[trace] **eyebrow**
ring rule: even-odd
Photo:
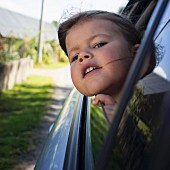
[[[86,40],[91,41],[97,37],[101,36],[105,36],[110,37],[109,35],[101,33],[97,34],[96,34],[91,37],[88,39]],[[68,57],[70,53],[79,49],[78,45],[75,46],[68,51]]]
[[[70,54],[70,53],[79,49],[80,48],[76,45],[75,47],[71,48],[68,52],[68,58]]]

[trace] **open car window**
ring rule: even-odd
[[[110,110],[106,111],[107,118],[106,118],[103,110],[91,104],[91,130],[92,152],[96,169],[104,169],[125,169],[129,170],[136,169],[140,170],[147,169],[166,169],[169,163],[167,159],[170,155],[170,151],[166,152],[169,147],[166,140],[161,143],[162,151],[161,149],[157,149],[160,144],[159,138],[164,135],[162,138],[170,139],[170,136],[166,136],[169,129],[167,128],[165,133],[161,134],[162,130],[165,128],[164,125],[168,117],[167,110],[167,101],[170,100],[170,69],[169,65],[170,61],[170,51],[169,46],[170,34],[169,29],[170,25],[169,21],[170,17],[168,10],[170,10],[170,3],[168,3],[166,9],[153,37],[153,39],[157,49],[158,61],[157,65],[154,71],[136,83],[132,90],[131,95],[123,112],[121,119],[117,128],[113,126],[118,121],[114,114],[115,110],[110,108]],[[145,34],[149,20],[150,20],[154,10],[160,2],[152,0],[154,1],[130,1],[124,11],[123,11],[141,31]],[[111,128],[113,129],[113,137],[109,137],[112,135]],[[153,160],[161,160],[156,163]],[[111,120],[109,125],[107,119]],[[111,123],[113,127],[109,127]],[[110,148],[110,152],[106,149]],[[110,144],[108,140],[112,141]],[[166,145],[166,148],[162,147]],[[108,145],[113,145],[109,147],[108,146]]]

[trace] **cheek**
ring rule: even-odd
[[[77,87],[79,86],[79,77],[77,69],[73,66],[71,69],[71,75],[72,81],[76,88]]]
[[[106,65],[115,63],[116,60],[122,57],[120,56],[119,56],[117,52],[114,50],[107,50],[109,51],[106,50],[105,52],[100,54],[100,58],[98,57],[99,58],[101,63],[102,63],[102,66],[106,66]]]
[[[126,54],[127,56],[127,50],[124,49],[126,48],[122,48],[122,44],[116,43],[111,43],[111,44],[106,47],[108,48],[103,49],[102,53],[104,57],[103,56],[103,60],[111,61],[112,60],[116,60],[125,56]]]
[[[76,78],[77,78],[75,69],[72,67],[71,70],[71,75],[72,81],[76,80]]]
[[[111,78],[112,79],[113,77],[113,82],[115,79],[119,80],[120,78],[120,81],[124,80],[124,79],[127,75],[131,66],[132,60],[130,59],[127,59],[123,60],[118,60],[117,62],[109,63],[105,68],[105,69]]]
[[[113,43],[111,44],[109,49],[110,49],[109,51],[111,55],[113,58],[114,59],[116,60],[117,59],[128,57],[130,56],[130,51],[128,45],[124,42],[120,41],[120,42]]]
[[[104,48],[106,49],[102,49],[99,51],[98,52],[97,56],[96,54],[98,60],[99,58],[102,63],[106,63],[114,59],[114,54],[113,50],[112,50],[109,48]]]

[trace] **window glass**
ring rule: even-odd
[[[108,124],[106,120],[101,107],[96,106],[92,104],[91,103],[90,110],[91,118],[90,116],[91,122],[90,120],[91,126],[91,135],[92,151],[93,155],[94,163],[95,164],[97,160],[100,153],[102,146],[103,148],[103,143],[105,138],[108,131]]]
[[[156,88],[153,92],[152,88],[149,92],[146,86],[151,84],[150,77],[144,80],[140,81],[137,86],[134,90],[133,95],[125,111],[118,129],[115,142],[113,146],[112,155],[109,162],[108,169],[124,169],[128,170],[135,169],[142,170],[147,168],[149,164],[149,155],[153,153],[151,153],[154,146],[155,137],[159,131],[161,123],[161,109],[163,98],[166,93],[167,89],[165,89],[160,92],[159,87],[156,93]],[[154,73],[153,77],[157,77],[157,82],[162,81],[162,78],[158,77]],[[169,82],[166,83],[170,86]]]
[[[159,64],[157,68],[155,68],[154,72],[155,72],[166,79],[170,81],[170,69],[169,65],[170,61],[170,50],[169,46],[170,36],[170,12],[169,14],[170,8],[170,2],[169,2],[165,12],[155,35],[156,40],[155,42],[158,47],[158,54],[159,52],[161,56],[160,57],[161,59]]]
[[[163,104],[166,93],[170,91],[170,50],[169,46],[170,36],[169,27],[170,29],[170,23],[166,23],[170,20],[170,13],[167,12],[170,10],[170,1],[168,6],[155,35],[156,40],[155,42],[158,49],[158,58],[162,58],[152,74],[150,74],[138,82],[134,89],[132,97],[129,102],[127,106],[123,116],[116,135],[116,139],[112,149],[112,154],[108,163],[107,169],[116,169],[114,170],[124,169],[129,170],[136,169],[140,170],[147,169],[151,160],[150,156],[153,156],[153,148],[156,148],[156,138],[159,132],[160,128],[162,124],[162,118],[164,111]],[[103,146],[104,141],[109,128],[107,121],[101,108],[91,105],[91,132],[92,148],[94,160],[95,164]],[[114,108],[112,109],[105,110],[108,117],[110,121],[114,121]],[[160,34],[160,30],[165,26],[165,27]]]

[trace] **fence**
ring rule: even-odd
[[[31,60],[28,56],[28,58],[22,58],[18,60],[8,62],[0,63],[0,92],[4,89],[12,89],[15,84],[19,84],[23,82],[27,77],[31,68],[32,64],[31,65]]]

